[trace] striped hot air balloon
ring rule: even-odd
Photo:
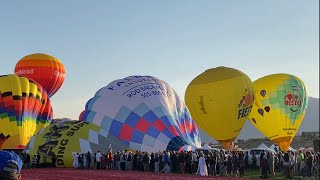
[[[15,67],[15,71],[14,69],[15,74],[26,77],[35,81],[42,85],[43,87],[47,92],[50,98],[51,97],[59,90],[59,89],[62,85],[64,81],[65,77],[65,69],[63,64],[56,58],[50,55],[39,53],[35,54],[31,54],[26,56],[19,60]]]
[[[51,123],[52,115],[52,109],[51,104],[46,92],[41,85],[35,82],[24,77],[21,77],[17,75],[5,75],[0,77],[0,149],[24,148],[29,141],[31,137],[44,127]]]

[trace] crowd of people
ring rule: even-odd
[[[152,153],[144,152],[133,152],[125,150],[126,151],[120,151],[114,154],[110,151],[103,153],[99,152],[93,153],[78,153],[74,154],[74,168],[94,168],[98,169],[140,171],[189,174],[196,174],[204,176],[210,175],[213,176],[230,176],[243,177],[247,168],[260,170],[261,174],[261,178],[275,177],[276,173],[283,173],[286,178],[291,178],[296,175],[310,177],[315,175],[319,175],[319,154],[311,151],[287,152],[279,151],[275,153],[272,152],[262,153],[258,155],[252,154],[251,157],[251,164],[249,164],[249,156],[248,151],[225,151],[223,150],[211,152],[210,151],[182,152],[168,151]]]
[[[134,152],[126,150],[113,153],[111,148],[108,152],[103,153],[99,151],[94,153],[90,152],[84,153],[74,153],[74,157],[73,164],[74,168],[101,169],[110,170],[141,171],[161,173],[170,173],[193,174],[204,176],[229,176],[244,177],[246,169],[254,169],[261,172],[261,178],[275,177],[276,173],[282,173],[287,178],[292,178],[297,175],[300,176],[310,177],[315,175],[319,175],[319,154],[312,151],[285,152],[279,151],[275,152],[269,152],[258,154],[251,154],[250,156],[248,151],[227,151],[223,150],[215,151],[198,151],[194,152],[190,151],[177,152],[173,151],[167,151],[151,153],[138,151]],[[21,160],[23,158],[24,168],[35,167],[39,167],[41,156],[37,153],[31,160],[29,154],[20,154]],[[55,168],[54,161],[47,165]]]

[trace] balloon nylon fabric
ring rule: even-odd
[[[27,144],[31,137],[44,127],[50,124],[52,117],[52,109],[50,101],[48,98],[46,93],[40,85],[33,81],[26,78],[15,75],[4,75],[0,77],[0,149],[23,148]]]
[[[193,79],[188,86],[185,93],[185,100],[192,116],[199,126],[212,137],[221,143],[228,150],[240,132],[244,125],[251,110],[253,102],[253,87],[252,82],[248,76],[242,72],[233,68],[223,67],[218,67],[207,70]]]
[[[287,151],[299,128],[304,118],[308,103],[308,98],[306,89],[302,81],[298,78],[289,74],[272,74],[259,79],[254,82],[254,89],[255,101],[249,118],[251,123],[267,137],[278,145],[281,149]]]
[[[80,115],[80,120],[91,122],[99,126],[119,139],[115,143],[120,142],[125,144],[130,148],[135,150],[153,152],[161,151],[166,149],[178,151],[181,146],[186,145],[190,145],[200,147],[201,143],[199,133],[197,126],[191,117],[187,108],[175,92],[166,82],[151,76],[132,76],[122,79],[116,80],[97,91],[94,97],[87,102],[85,110]]]
[[[31,54],[22,58],[16,65],[15,70],[15,74],[21,75],[33,80],[41,84],[47,92],[49,96],[50,97],[54,95],[62,85],[64,81],[65,75],[65,69],[63,64],[56,58],[46,54],[39,53],[35,54]]]

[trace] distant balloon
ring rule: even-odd
[[[99,126],[104,129],[109,133],[118,138],[114,140],[114,144],[121,143],[126,144],[128,148],[141,151],[156,152],[166,150],[174,150],[178,151],[183,145],[189,145],[197,147],[201,147],[201,143],[198,128],[190,116],[189,112],[183,101],[179,98],[177,94],[166,82],[151,76],[131,76],[126,78],[113,81],[105,87],[102,88],[87,102],[85,110],[80,114],[79,119],[85,121],[91,122]]]
[[[296,134],[304,117],[307,106],[308,100],[306,89],[302,81],[298,78],[292,75],[286,74],[273,74],[260,78],[253,83],[254,85],[255,101],[251,112],[249,118],[254,126],[258,129],[267,137],[279,146],[283,150],[288,150],[292,141]],[[268,92],[264,96],[259,93],[263,88]],[[260,110],[264,109],[266,113],[261,115]]]
[[[52,117],[52,109],[49,98],[48,99],[47,94],[40,84],[26,78],[15,75],[4,75],[0,77],[0,145],[0,149],[5,149],[24,148],[29,141],[31,137],[44,127],[50,124]]]
[[[106,131],[95,125],[88,122],[74,121],[66,121],[68,122],[53,124],[45,128],[32,138],[28,144],[25,150],[32,157],[39,152],[41,156],[40,163],[46,162],[51,164],[52,160],[56,158],[56,167],[73,167],[73,155],[76,153],[86,153],[88,152],[95,153],[99,150],[102,154],[109,150],[110,140],[112,135],[107,133]],[[124,149],[125,145],[118,144],[111,147],[117,149]]]
[[[185,100],[192,116],[199,126],[211,136],[221,143],[225,149],[229,149],[243,127],[251,110],[254,98],[253,95],[253,89],[252,82],[248,76],[239,70],[225,67],[216,67],[218,68],[209,69],[199,75],[191,81],[187,88],[185,95]]]
[[[20,61],[16,64],[15,71],[14,69],[15,74],[23,76],[33,80],[37,82],[43,86],[43,87],[47,92],[49,96],[50,97],[54,95],[62,85],[64,81],[65,77],[65,69],[63,64],[56,58],[52,56],[45,54],[37,53],[39,54],[31,54],[26,56],[19,60]]]

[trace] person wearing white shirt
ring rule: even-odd
[[[200,156],[198,166],[197,174],[198,174],[202,176],[208,176],[208,172],[207,168],[206,163],[203,152],[200,152]]]
[[[74,155],[73,162],[73,166],[74,168],[78,168],[78,160],[79,154],[77,153],[75,154]]]
[[[101,165],[101,158],[102,156],[99,150],[96,155],[97,169],[100,169]]]

